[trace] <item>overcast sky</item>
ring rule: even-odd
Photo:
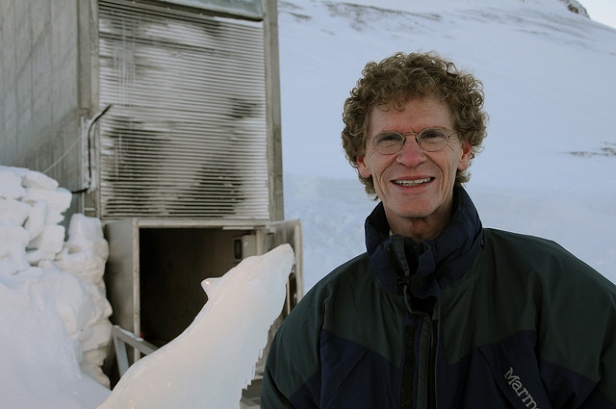
[[[587,10],[591,18],[594,20],[602,23],[616,28],[616,0],[581,0],[581,2]]]

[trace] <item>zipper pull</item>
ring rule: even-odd
[[[418,275],[414,275],[412,276],[401,276],[397,277],[397,283],[398,289],[403,290],[405,286],[409,286],[409,287],[413,288],[417,286],[422,286],[423,282],[422,278]]]

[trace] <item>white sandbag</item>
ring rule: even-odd
[[[27,219],[24,225],[25,229],[28,231],[30,239],[31,240],[40,235],[42,231],[45,224],[46,217],[47,211],[47,203],[43,200],[39,200],[30,207],[30,211]]]
[[[38,266],[40,262],[45,261],[53,261],[56,257],[56,253],[52,252],[37,250],[27,250],[26,253],[26,257],[29,264],[33,266]]]
[[[66,244],[72,254],[83,250],[92,249],[97,252],[100,257],[107,261],[109,254],[108,242],[104,238],[102,226],[100,219],[96,218],[88,217],[82,214],[73,214],[69,222],[68,235],[69,237]]]
[[[102,318],[107,318],[111,315],[106,313],[110,310],[110,304],[105,295],[105,294],[100,292],[99,287],[95,284],[79,280],[81,285],[87,295],[89,300],[92,304],[92,313],[89,319],[86,323],[87,327],[91,327],[95,324]]]
[[[0,224],[3,225],[24,226],[23,225],[30,212],[31,206],[27,204],[11,198],[11,199],[0,197]]]
[[[105,260],[99,256],[95,250],[91,249],[84,250],[77,253],[70,254],[66,249],[58,254],[55,263],[57,267],[61,270],[77,276],[78,278],[91,283],[95,283],[103,279],[105,268]]]
[[[46,225],[50,225],[61,224],[64,220],[65,219],[64,215],[64,211],[61,212],[53,209],[49,209],[46,213],[45,221],[44,224]]]
[[[97,348],[99,349],[89,350],[84,352],[80,367],[84,373],[97,381],[102,385],[110,389],[110,382],[108,377],[104,373],[101,368],[106,357],[106,348]]]
[[[30,265],[27,259],[24,247],[17,245],[5,245],[0,250],[0,280],[4,282],[8,286],[12,286],[17,283],[20,282],[22,277],[15,277],[16,274],[24,270],[28,269]]]
[[[91,299],[90,294],[79,281],[77,278],[56,268],[53,263],[47,262],[41,262],[40,266],[43,270],[43,274],[40,281],[42,282],[43,286],[42,290],[53,299],[55,308],[61,318],[67,332],[72,339],[77,341],[82,331],[87,328],[87,324],[92,321],[93,323],[93,317],[99,316],[100,312],[96,307],[95,302]]]
[[[25,248],[29,241],[29,235],[25,228],[20,226],[0,225],[0,249],[12,247],[17,246]]]
[[[27,188],[25,195],[22,200],[27,203],[33,204],[40,200],[44,200],[47,204],[49,211],[54,210],[61,213],[65,212],[70,206],[72,198],[72,194],[66,189],[61,187],[54,190],[49,190],[38,188]]]
[[[107,345],[111,338],[111,333],[112,325],[110,321],[106,318],[100,318],[97,322],[90,326],[91,332],[91,336],[80,344],[83,352],[85,352],[98,349]]]
[[[92,331],[88,326],[84,325],[77,328],[75,332],[71,334],[71,338],[75,341],[81,344],[92,336]]]
[[[19,199],[25,195],[25,190],[22,184],[22,180],[21,176],[18,172],[18,168],[14,168],[2,166],[0,166],[0,197],[14,199]]]
[[[57,189],[59,185],[57,181],[50,177],[40,172],[32,170],[30,170],[22,175],[22,185],[26,188],[31,188],[49,190],[53,191]]]
[[[59,253],[62,249],[64,245],[65,227],[58,225],[48,225],[43,227],[42,232],[28,243],[28,248],[42,251],[48,253]]]
[[[36,267],[28,266],[27,268],[9,276],[4,276],[0,281],[3,281],[6,286],[10,288],[15,289],[21,288],[27,283],[31,280],[36,280],[40,278],[42,274],[42,269]]]

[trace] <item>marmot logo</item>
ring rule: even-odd
[[[524,386],[519,377],[513,373],[513,369],[511,366],[504,376],[507,382],[511,387],[527,408],[534,409],[540,409],[535,401],[528,391]]]

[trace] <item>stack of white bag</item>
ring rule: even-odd
[[[108,388],[109,381],[101,369],[110,338],[111,324],[108,318],[111,314],[111,307],[105,296],[103,276],[108,253],[108,245],[103,236],[100,220],[75,213],[69,223],[68,239],[65,243],[65,227],[59,224],[64,220],[63,213],[69,208],[71,201],[71,192],[58,186],[58,182],[39,172],[21,168],[0,166],[0,286],[3,291],[14,291],[26,296],[30,304],[44,306],[51,304],[60,318],[66,332],[73,341],[78,362],[81,370]]]

